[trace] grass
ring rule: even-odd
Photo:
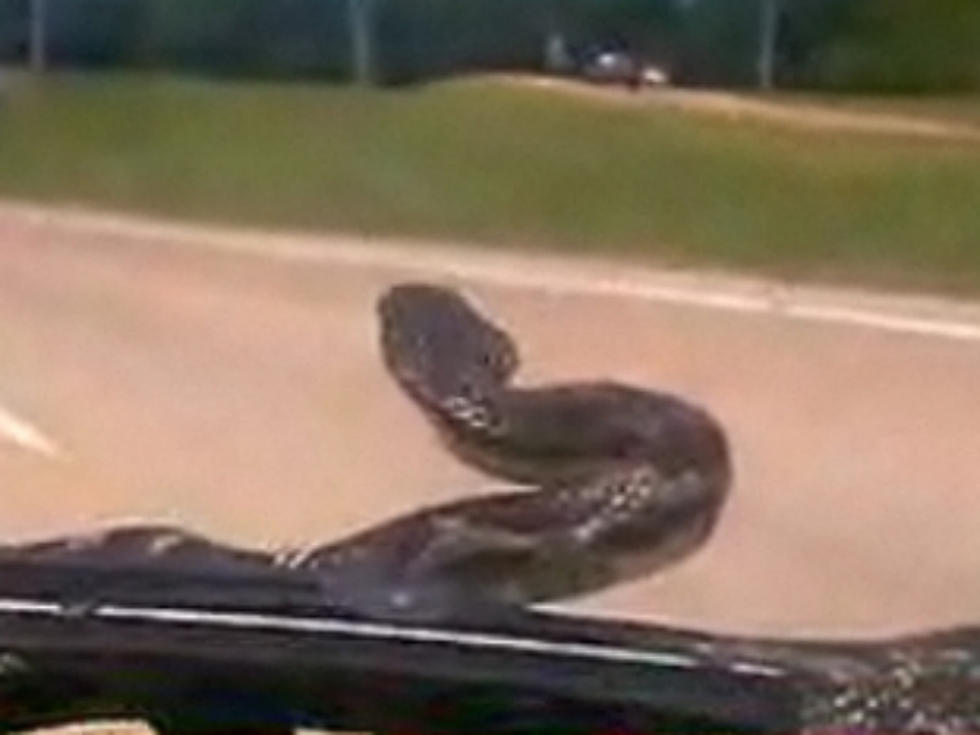
[[[772,123],[731,121],[654,108],[602,107],[578,99],[474,82],[445,83],[408,91],[363,91],[308,85],[231,84],[148,76],[68,75],[15,84],[0,102],[0,196],[86,203],[198,219],[293,227],[456,238],[500,246],[539,247],[649,259],[660,263],[733,267],[817,280],[830,279],[980,293],[980,145],[782,128]]]

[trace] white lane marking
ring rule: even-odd
[[[511,652],[651,665],[669,668],[696,669],[718,665],[742,674],[767,678],[782,678],[787,674],[784,670],[757,662],[741,661],[730,664],[715,664],[699,657],[673,651],[633,648],[613,645],[551,641],[514,635],[458,631],[396,624],[365,622],[332,618],[319,618],[257,613],[240,613],[189,608],[148,607],[106,604],[86,609],[81,615],[98,618],[244,629],[267,630],[300,633],[338,634],[359,638],[454,645],[461,648],[505,650]],[[35,615],[47,617],[71,617],[71,607],[47,601],[10,598],[0,598],[0,613]]]
[[[62,452],[54,442],[33,425],[6,409],[0,404],[0,439],[4,439],[24,449],[38,453],[52,459],[60,457]]]
[[[980,324],[965,322],[899,316],[842,307],[797,304],[785,306],[787,316],[803,320],[845,323],[879,330],[939,337],[956,340],[973,341],[980,341]]]
[[[432,246],[389,239],[364,237],[354,245],[350,236],[309,236],[169,222],[136,216],[0,202],[0,213],[18,217],[36,225],[61,227],[85,233],[143,240],[163,240],[173,244],[282,261],[392,269],[497,286],[572,295],[616,297],[744,313],[762,314],[799,321],[827,323],[960,341],[980,342],[980,318],[974,321],[908,314],[893,310],[854,307],[806,296],[818,289],[790,288],[777,282],[765,283],[758,293],[741,293],[736,289],[666,284],[677,275],[644,267],[616,266],[617,276],[589,272],[590,266],[536,253],[525,257]]]
[[[963,341],[980,341],[980,323],[908,316],[834,305],[795,303],[782,296],[765,297],[688,287],[665,286],[639,278],[611,278],[551,272],[530,267],[513,267],[497,263],[454,260],[447,257],[428,257],[366,242],[356,249],[333,244],[309,245],[276,239],[276,245],[263,245],[257,242],[202,239],[194,237],[184,241],[212,249],[286,261],[388,268],[435,275],[501,287],[524,289],[558,294],[617,297],[734,312],[765,314],[801,321],[834,323],[886,331],[944,338]]]

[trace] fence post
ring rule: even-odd
[[[373,18],[375,0],[348,0],[348,16],[351,53],[352,76],[355,82],[362,85],[370,85],[374,80]]]
[[[778,36],[779,0],[761,0],[760,17],[759,52],[757,65],[758,75],[758,87],[764,90],[772,89],[774,82],[775,49]]]
[[[32,72],[36,74],[41,74],[47,69],[47,40],[46,36],[47,14],[46,0],[30,0],[30,14],[29,65]]]

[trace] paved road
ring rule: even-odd
[[[491,482],[456,464],[438,448],[420,417],[382,373],[375,346],[372,300],[387,284],[419,274],[400,267],[225,252],[195,241],[94,231],[52,218],[27,217],[0,208],[0,482],[4,495],[0,535],[24,538],[136,517],[174,520],[234,542],[277,545],[324,539],[419,505],[463,495]],[[539,291],[470,282],[464,288],[517,334],[525,348],[527,381],[606,376],[676,391],[709,405],[730,430],[738,471],[736,493],[717,534],[701,553],[669,573],[579,603],[588,610],[747,631],[859,632],[980,619],[980,451],[980,341],[959,340],[622,297]],[[10,425],[15,418],[50,442],[47,451]]]

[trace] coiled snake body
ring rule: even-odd
[[[317,573],[328,600],[372,614],[427,618],[462,612],[477,614],[585,593],[654,571],[690,553],[708,538],[724,502],[731,477],[727,444],[720,426],[705,411],[673,396],[606,382],[527,388],[514,387],[510,381],[519,364],[517,350],[509,336],[481,316],[455,291],[430,285],[409,284],[392,287],[378,302],[382,352],[390,373],[428,417],[449,449],[462,460],[523,487],[410,513],[336,542],[299,552],[276,555],[230,548],[175,527],[131,525],[101,534],[6,548],[21,559],[59,557],[111,563],[144,558],[159,564],[217,569],[278,565]]]
[[[327,570],[339,598],[353,591],[385,591],[391,604],[423,613],[447,606],[475,610],[502,604],[522,605],[577,595],[653,571],[691,552],[708,537],[726,495],[731,473],[724,434],[709,414],[677,398],[611,383],[588,383],[532,389],[515,388],[509,381],[518,364],[517,350],[508,336],[480,316],[453,291],[425,285],[403,285],[390,290],[379,303],[383,354],[390,372],[426,414],[452,453],[467,462],[527,489],[473,498],[413,514],[316,552],[305,563]]]
[[[603,381],[525,389],[510,382],[519,362],[514,342],[451,289],[409,283],[391,288],[379,302],[382,352],[390,373],[424,413],[454,456],[522,488],[419,510],[328,545],[281,555],[234,549],[173,527],[129,526],[93,536],[0,549],[0,558],[81,560],[111,564],[144,560],[157,568],[260,569],[287,567],[314,574],[327,600],[371,615],[427,619],[448,616],[498,614],[533,603],[570,597],[653,572],[695,551],[709,536],[724,504],[732,474],[726,438],[716,421],[705,411],[674,396]],[[868,731],[950,733],[980,730],[980,631],[968,629],[873,643],[812,643],[690,634],[687,646],[710,669],[746,658],[762,661],[799,683],[801,728],[814,732]]]

